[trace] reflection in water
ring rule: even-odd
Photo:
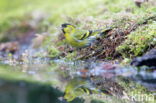
[[[84,95],[89,95],[95,93],[99,93],[99,91],[95,88],[93,87],[89,81],[89,80],[83,78],[79,78],[75,77],[76,78],[71,79],[66,86],[65,91],[65,93],[64,98],[68,100],[69,101],[71,101],[77,97]]]
[[[129,66],[124,66],[124,67],[117,64],[114,64],[102,62],[86,62],[82,61],[74,62],[66,62],[62,60],[57,60],[41,63],[39,63],[34,60],[32,63],[24,64],[9,65],[9,63],[5,62],[5,64],[1,63],[0,68],[0,73],[1,77],[5,75],[7,78],[11,78],[11,80],[17,80],[36,81],[42,83],[47,83],[60,90],[60,91],[64,91],[64,95],[61,96],[65,98],[64,99],[68,101],[72,101],[78,97],[81,98],[86,98],[93,95],[93,96],[97,95],[106,96],[101,98],[104,100],[111,101],[112,97],[118,98],[117,99],[117,100],[121,99],[131,101],[129,102],[136,101],[138,100],[131,99],[131,92],[135,91],[146,93],[145,89],[140,85],[139,85],[132,81],[135,81],[147,87],[150,90],[155,90],[156,88],[156,76],[155,71],[150,72],[145,69],[145,67],[143,67],[139,69],[135,67]],[[90,97],[91,101],[94,98]],[[1,85],[0,89],[2,89]],[[9,90],[6,92],[10,92]],[[148,93],[150,93],[149,90]]]
[[[147,79],[149,79],[150,78],[146,76],[149,73],[140,67],[140,71],[138,71],[138,68],[130,66],[125,66],[123,67],[115,64],[105,63],[93,63],[93,65],[91,66],[87,64],[85,66],[78,69],[74,71],[73,70],[69,71],[71,73],[69,73],[73,78],[68,83],[66,87],[65,95],[65,99],[68,99],[69,101],[73,100],[75,96],[80,97],[83,93],[84,97],[88,94],[87,93],[93,94],[90,92],[85,93],[88,89],[89,92],[89,87],[86,86],[86,84],[90,86],[90,88],[94,88],[97,91],[95,92],[92,93],[98,94],[102,95],[105,94],[109,96],[113,96],[119,99],[126,99],[134,101],[136,101],[131,98],[132,95],[130,94],[129,96],[128,92],[132,92],[133,94],[133,90],[136,92],[138,88],[139,90],[138,91],[139,93],[141,89],[145,90],[141,85],[137,85],[131,80],[134,80],[133,78],[136,78],[135,81],[141,83],[139,84],[143,84],[143,79],[137,79],[140,74]],[[87,88],[87,90],[82,89],[83,88],[77,88],[82,86],[81,85],[83,83],[82,80],[85,81],[84,80],[85,77],[86,81],[85,84],[82,85]],[[80,80],[79,81],[75,80],[78,76],[79,78]],[[152,77],[155,81],[156,79],[155,77]],[[151,83],[155,86],[154,82]],[[73,87],[71,88],[69,90],[69,87]],[[142,91],[140,92],[145,92],[146,91]],[[81,80],[81,82],[82,82],[81,84],[80,81]],[[147,84],[149,83],[147,82],[146,82]],[[74,81],[74,86],[73,84]],[[71,67],[70,69],[72,69]],[[137,89],[135,89],[136,87]],[[87,66],[89,67],[86,67]]]

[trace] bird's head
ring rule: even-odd
[[[75,26],[67,23],[64,24],[63,25],[62,23],[61,28],[64,34],[67,33],[71,33],[75,31]]]

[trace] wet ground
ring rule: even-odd
[[[144,67],[138,68],[129,65],[125,66],[122,66],[118,63],[111,63],[100,61],[75,61],[77,62],[62,60],[51,60],[47,58],[30,58],[32,59],[25,63],[24,62],[10,61],[8,60],[1,62],[0,67],[1,80],[0,83],[0,93],[1,97],[0,102],[10,103],[10,101],[15,101],[12,103],[27,103],[27,101],[31,101],[29,103],[33,103],[32,101],[37,101],[37,97],[42,99],[39,103],[43,103],[42,101],[46,100],[46,103],[53,103],[52,101],[56,100],[56,103],[65,103],[69,102],[76,103],[89,103],[87,102],[96,103],[103,103],[101,102],[95,102],[100,100],[105,101],[112,103],[121,103],[126,101],[130,103],[147,102],[154,103],[154,99],[156,88],[156,71],[148,71],[148,67]],[[33,92],[36,97],[32,95],[32,98],[29,98]],[[49,87],[51,89],[45,89]],[[34,93],[33,90],[37,90]],[[56,95],[51,97],[50,95]]]

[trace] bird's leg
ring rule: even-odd
[[[77,51],[81,51],[83,49],[81,48],[76,48]]]
[[[72,53],[74,50],[71,46],[67,45],[68,50],[66,51]]]

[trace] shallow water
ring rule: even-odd
[[[81,103],[94,101],[95,99],[102,100],[112,103],[116,103],[127,102],[136,102],[136,101],[140,102],[144,101],[149,102],[154,102],[154,98],[156,87],[156,71],[147,71],[147,67],[138,68],[130,66],[122,66],[118,64],[113,64],[100,61],[89,62],[81,61],[74,62],[62,60],[51,60],[47,58],[38,58],[32,59],[31,57],[31,62],[23,63],[25,62],[16,62],[7,60],[0,63],[0,80],[1,78],[0,85],[0,103],[2,102],[9,103],[8,99],[9,100],[16,101],[12,103],[27,103],[27,101],[31,101],[28,103],[34,103],[33,100],[36,101],[35,96],[29,94],[33,91],[28,91],[31,89],[32,90],[38,87],[36,84],[41,85],[47,85],[58,90],[63,93],[58,96],[56,96],[57,102],[64,103],[70,102],[77,103],[75,102]],[[37,103],[42,103],[43,100],[48,100],[47,103],[53,103],[48,94],[47,88],[45,91],[47,91],[43,93],[41,92],[36,94],[42,94],[38,96],[44,99]],[[142,95],[149,97],[146,99],[141,99],[137,96]],[[18,82],[19,80],[19,85],[14,85],[14,81]],[[134,94],[138,95],[132,98]],[[10,94],[15,95],[13,98]],[[8,81],[5,84],[4,81]],[[30,85],[24,85],[28,83]],[[16,96],[20,94],[22,96]],[[31,96],[33,98],[27,98]],[[41,90],[39,88],[37,91]],[[23,98],[22,100],[18,98]],[[8,88],[10,89],[3,89]]]

